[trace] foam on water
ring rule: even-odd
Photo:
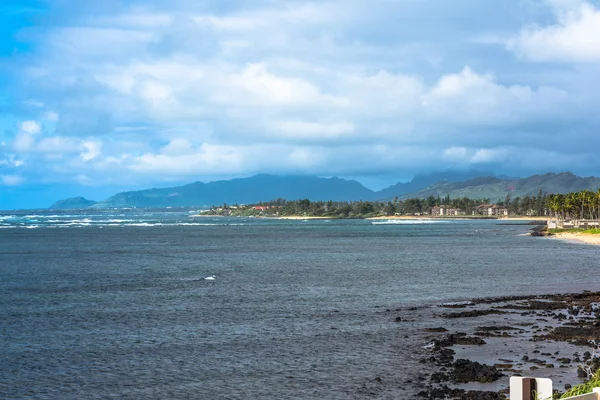
[[[415,220],[403,220],[389,219],[391,220],[379,221],[372,221],[371,223],[374,225],[392,225],[396,224],[401,225],[405,225],[426,224],[432,224],[449,223],[452,221],[442,220],[425,220],[421,219]]]

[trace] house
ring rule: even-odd
[[[482,204],[476,208],[476,212],[479,214],[489,216],[508,216],[508,208],[503,206],[501,206],[494,204]]]
[[[430,210],[430,214],[433,216],[454,216],[465,215],[465,211],[462,210],[457,208],[453,208],[449,206],[441,205],[443,206],[435,206]]]

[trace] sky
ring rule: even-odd
[[[335,176],[355,179],[373,189],[380,189],[423,172],[473,169],[514,176],[570,171],[583,176],[600,174],[600,0],[322,0],[318,1],[276,0],[1,0],[0,5],[0,209],[46,207],[60,199],[80,195],[98,201],[120,191],[249,176],[259,173]]]

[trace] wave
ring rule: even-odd
[[[371,223],[374,225],[392,225],[396,224],[400,225],[404,225],[427,224],[431,224],[450,223],[450,221],[426,220],[387,220],[385,221],[372,221]]]

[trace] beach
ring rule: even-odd
[[[589,234],[578,232],[564,232],[560,233],[554,234],[549,237],[559,240],[572,241],[583,243],[591,245],[600,246],[600,235],[596,234]]]

